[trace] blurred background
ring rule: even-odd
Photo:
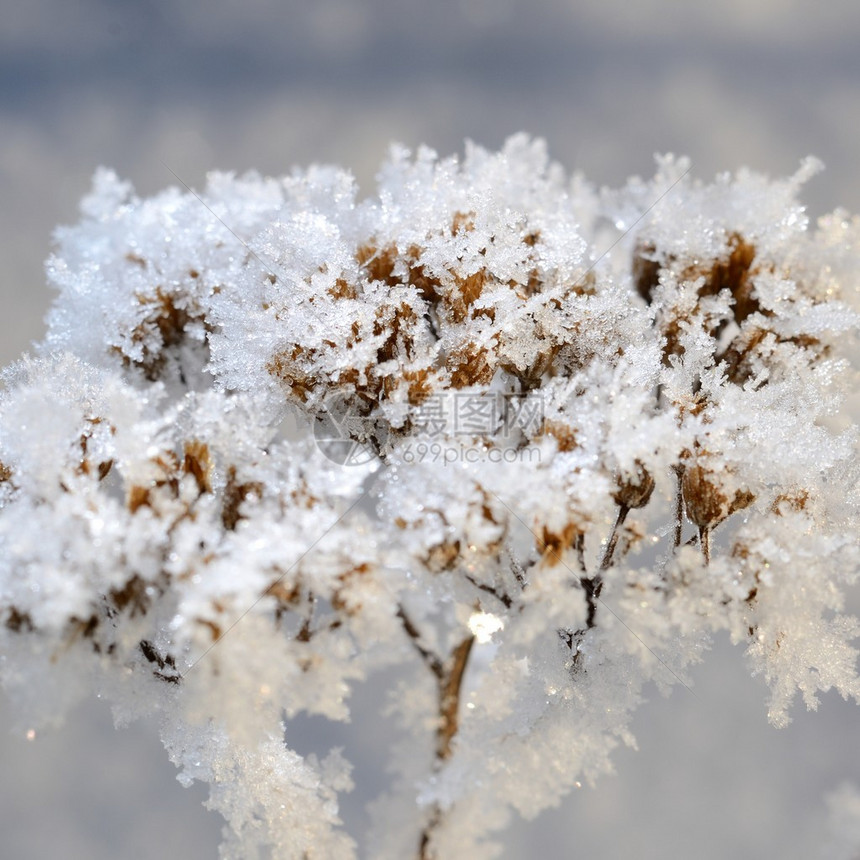
[[[442,154],[462,151],[464,137],[494,149],[519,129],[547,139],[553,158],[600,184],[618,185],[631,174],[650,175],[655,151],[689,155],[700,179],[745,165],[775,175],[793,172],[803,155],[817,154],[828,167],[806,190],[812,216],[840,206],[860,212],[860,4],[847,0],[814,5],[803,0],[724,0],[680,3],[669,0],[353,0],[197,0],[117,2],[97,0],[0,0],[0,358],[5,365],[41,336],[50,295],[42,271],[54,225],[76,221],[77,204],[98,164],[111,166],[145,195],[176,182],[170,171],[199,188],[210,168],[278,174],[317,160],[351,167],[366,193],[390,142],[431,145]],[[794,724],[781,732],[766,726],[764,684],[748,677],[740,652],[722,642],[694,674],[696,697],[680,688],[667,700],[654,693],[633,724],[640,749],[616,755],[617,773],[562,800],[559,808],[510,832],[504,857],[562,858],[806,857],[819,844],[824,795],[846,778],[860,783],[860,708],[826,696],[817,715],[798,710]],[[26,728],[0,699],[0,854],[5,858],[215,858],[221,820],[201,807],[204,788],[182,789],[150,723],[115,732],[107,707],[97,700],[76,710],[63,729],[26,740]],[[350,798],[345,815],[360,826],[362,798]]]

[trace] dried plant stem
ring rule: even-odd
[[[699,530],[699,537],[703,556],[705,565],[708,566],[710,561],[710,534],[711,530],[710,527],[702,526]]]
[[[459,728],[459,709],[462,684],[471,651],[475,640],[474,636],[469,636],[457,645],[437,676],[439,696],[439,722],[437,730],[434,770],[439,770],[452,753],[452,742]],[[419,860],[430,860],[435,856],[431,851],[432,834],[445,819],[442,811],[437,804],[433,809],[421,834],[419,844]]]
[[[440,724],[437,731],[436,757],[439,765],[451,756],[451,744],[459,728],[459,707],[462,682],[475,639],[471,634],[457,645],[446,662],[441,675],[438,679],[439,689],[439,706]]]
[[[625,521],[630,509],[627,505],[620,505],[617,517],[605,549],[604,555],[600,565],[600,573],[606,570],[611,566],[613,558],[617,545],[621,528]],[[601,578],[601,574],[594,578],[597,579]]]
[[[432,833],[442,820],[441,810],[436,806],[421,834],[420,838],[418,860],[432,860],[433,856],[430,852],[430,845]]]
[[[683,488],[683,477],[684,471],[683,466],[679,465],[675,467],[677,479],[676,502],[674,534],[674,548],[676,551],[680,548],[682,539],[684,511]]]
[[[436,678],[438,693],[438,719],[435,750],[434,770],[439,770],[451,756],[453,740],[459,728],[459,713],[462,684],[475,638],[471,634],[453,648],[447,660],[443,661],[421,643],[420,631],[401,606],[398,611],[404,630],[418,653]],[[443,812],[437,805],[433,809],[420,835],[418,856],[419,860],[432,860],[431,843],[433,831],[443,822]]]
[[[629,507],[622,504],[619,508],[617,516],[608,540],[598,572],[592,577],[584,576],[580,579],[580,583],[584,590],[587,604],[586,630],[577,631],[577,635],[580,639],[585,632],[595,626],[596,610],[603,584],[603,572],[610,568],[616,550],[621,529],[630,511]],[[584,569],[584,542],[580,541],[579,548],[581,563]]]

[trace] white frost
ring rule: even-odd
[[[156,711],[181,780],[211,783],[211,805],[227,819],[223,857],[350,858],[359,850],[338,817],[338,795],[354,786],[347,749],[302,756],[289,746],[296,714],[349,721],[351,692],[376,671],[398,669],[390,710],[400,718],[404,737],[391,744],[391,789],[373,804],[368,857],[492,857],[512,813],[532,817],[609,769],[615,746],[635,743],[628,726],[646,683],[682,684],[716,631],[727,630],[771,689],[769,719],[783,726],[798,692],[809,709],[827,689],[858,700],[857,620],[845,614],[843,594],[858,573],[857,427],[832,422],[851,378],[844,345],[858,330],[860,225],[840,211],[810,227],[797,193],[819,166],[811,159],[790,179],[773,181],[748,171],[699,183],[684,159],[660,158],[655,178],[599,193],[549,160],[544,143],[519,134],[495,154],[470,143],[462,159],[393,147],[373,199],[359,200],[349,173],[319,166],[278,178],[213,173],[199,197],[172,188],[146,200],[108,170],[98,170],[77,226],[61,228],[46,271],[57,293],[44,342],[5,372],[0,404],[0,642],[3,685],[37,718],[54,719],[93,686],[114,702],[118,722]],[[844,793],[834,808],[844,820],[857,799]]]

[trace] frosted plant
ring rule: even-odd
[[[683,685],[716,631],[727,631],[771,689],[769,720],[785,726],[796,693],[813,709],[821,690],[858,698],[854,619],[843,612],[843,593],[858,574],[857,432],[837,411],[850,374],[844,345],[856,333],[860,222],[839,211],[811,228],[796,195],[818,166],[810,159],[790,179],[773,181],[747,171],[698,184],[683,159],[662,158],[654,178],[602,193],[548,161],[543,144],[518,135],[497,154],[469,145],[463,160],[393,148],[374,198],[360,201],[349,173],[320,166],[279,179],[213,174],[200,195],[174,188],[145,200],[108,170],[98,171],[76,227],[58,229],[47,275],[58,292],[43,344],[6,371],[0,411],[0,668],[5,689],[33,713],[56,716],[93,687],[113,702],[118,722],[155,712],[182,781],[205,780],[226,823],[223,858],[348,858],[359,850],[338,819],[338,795],[352,788],[351,765],[338,748],[303,757],[291,747],[291,721],[299,714],[349,721],[351,691],[375,674],[390,673],[390,700],[379,707],[399,719],[403,737],[390,744],[391,790],[372,804],[373,825],[361,853],[377,858],[487,858],[514,812],[530,818],[606,770],[647,684]]]

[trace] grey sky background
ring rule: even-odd
[[[828,167],[808,188],[807,201],[816,215],[840,206],[860,212],[860,4],[846,0],[815,4],[794,0],[695,2],[596,0],[383,0],[108,2],[97,0],[0,0],[0,359],[5,365],[41,336],[50,296],[41,270],[55,224],[75,221],[77,204],[98,164],[112,166],[144,195],[176,182],[167,167],[198,188],[211,168],[278,174],[315,160],[351,167],[366,192],[390,142],[427,143],[444,154],[460,151],[465,137],[492,148],[520,129],[545,138],[555,159],[601,184],[618,184],[631,174],[650,175],[655,151],[688,154],[699,178],[745,165],[775,175],[793,172],[803,155],[817,154]],[[696,697],[679,689],[666,701],[654,693],[633,724],[641,749],[617,754],[618,774],[563,800],[559,808],[512,832],[504,857],[646,858],[801,857],[817,842],[825,794],[847,777],[860,784],[860,708],[826,696],[818,714],[797,711],[795,724],[780,733],[766,725],[764,683],[748,678],[739,652],[722,643],[694,674]],[[0,857],[215,858],[221,820],[200,807],[203,789],[182,789],[149,723],[114,733],[107,708],[97,701],[78,710],[64,728],[27,743],[6,702],[0,703]],[[360,753],[369,779],[377,780],[372,743]],[[350,799],[346,814],[360,823],[360,799]],[[305,726],[308,743],[321,727]]]

